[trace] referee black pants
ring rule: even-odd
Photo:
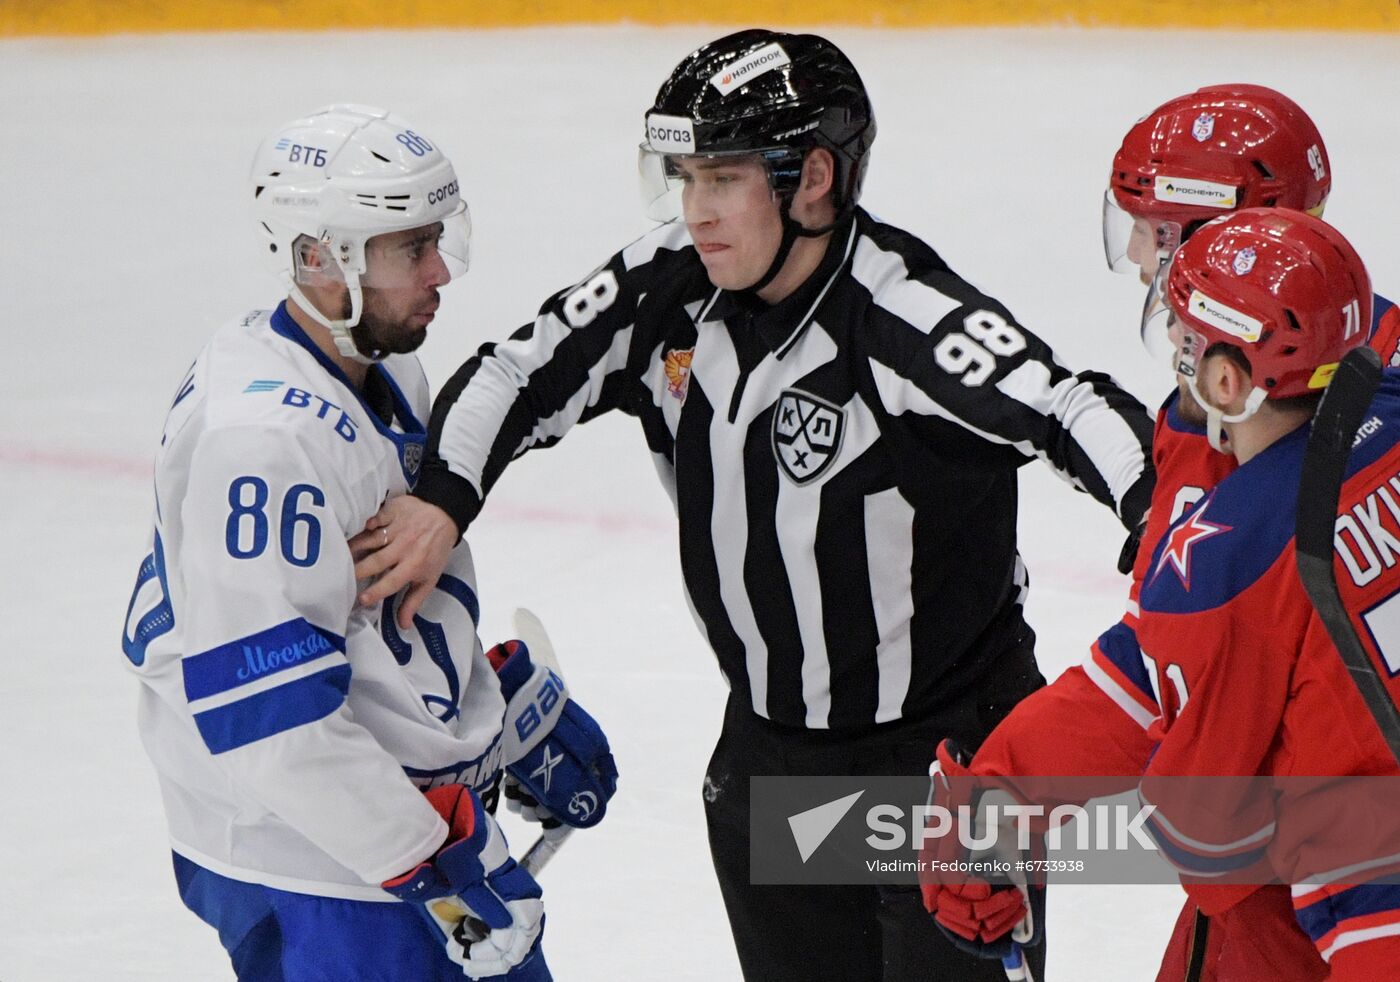
[[[949,943],[924,908],[917,885],[753,885],[749,873],[750,776],[925,775],[939,739],[952,734],[967,745],[979,744],[996,720],[949,727],[946,722],[901,721],[854,735],[780,727],[753,713],[743,692],[729,699],[721,735],[707,771],[704,794],[710,849],[745,980],[753,982],[1006,982],[1001,962],[967,954]],[[1043,980],[1045,942],[1026,952],[1036,980]],[[989,704],[973,698],[967,708],[974,715]],[[1040,680],[1031,658],[1030,671]]]

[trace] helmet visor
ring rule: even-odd
[[[1141,341],[1151,357],[1160,364],[1171,366],[1174,371],[1178,369],[1178,362],[1176,346],[1170,335],[1174,317],[1166,298],[1165,292],[1171,267],[1171,259],[1161,264],[1148,289],[1141,317],[1140,328]]]
[[[644,144],[639,147],[638,167],[640,192],[646,217],[655,222],[666,223],[681,220],[694,223],[730,218],[758,207],[767,207],[778,198],[796,189],[802,170],[802,152],[787,148],[727,153],[686,155],[661,153]]]
[[[1105,257],[1109,267],[1114,273],[1138,273],[1146,283],[1159,267],[1169,259],[1181,242],[1181,227],[1177,222],[1161,221],[1154,225],[1150,219],[1135,217],[1119,205],[1113,192],[1110,188],[1105,193],[1102,209],[1102,234]]]
[[[1133,231],[1134,219],[1118,205],[1111,189],[1105,192],[1102,209],[1102,234],[1105,257],[1110,270],[1116,273],[1136,272],[1136,264],[1127,258],[1128,245]]]
[[[439,263],[445,268],[448,280],[455,279],[467,272],[470,256],[471,222],[465,202],[459,202],[456,207],[438,222],[402,231],[376,235],[365,242],[365,270],[359,281],[365,286],[378,289],[388,289],[416,283],[431,274],[441,278],[441,271],[435,268]]]

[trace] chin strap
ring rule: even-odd
[[[798,238],[818,238],[831,232],[838,226],[845,216],[844,212],[837,215],[835,220],[831,224],[814,229],[808,229],[791,217],[791,197],[783,197],[780,207],[780,214],[783,230],[783,236],[776,254],[767,270],[759,280],[742,292],[755,295],[772,282],[782,270],[794,244]]]
[[[308,299],[295,282],[291,284],[290,295],[310,317],[330,332],[337,351],[342,356],[360,364],[373,365],[383,360],[387,352],[374,351],[370,356],[362,353],[353,336],[354,329],[359,325],[363,307],[363,298],[358,276],[350,275],[345,279],[351,304],[350,316],[342,320],[331,320],[312,302]]]
[[[1195,377],[1187,377],[1187,387],[1193,397],[1207,415],[1207,435],[1210,446],[1218,452],[1230,452],[1225,449],[1222,437],[1224,423],[1238,423],[1248,420],[1256,413],[1267,397],[1267,392],[1258,386],[1254,387],[1249,395],[1241,412],[1237,414],[1226,414],[1220,409],[1208,403],[1198,390]]]

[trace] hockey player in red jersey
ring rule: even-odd
[[[1298,578],[1293,537],[1297,489],[1311,418],[1341,356],[1368,337],[1372,321],[1370,280],[1360,259],[1342,236],[1319,219],[1287,209],[1248,209],[1208,224],[1175,254],[1165,285],[1182,398],[1203,407],[1211,436],[1223,435],[1238,468],[1172,524],[1146,561],[1136,632],[1138,655],[1155,696],[1150,736],[1156,746],[1142,778],[1145,801],[1159,778],[1201,775],[1257,775],[1281,778],[1400,774],[1379,728],[1362,702]],[[1392,977],[1400,958],[1400,888],[1358,871],[1351,854],[1342,873],[1328,877],[1317,850],[1336,837],[1340,814],[1290,800],[1257,817],[1254,826],[1222,835],[1217,818],[1236,804],[1227,797],[1202,810],[1163,807],[1148,823],[1163,849],[1186,875],[1218,870],[1222,855],[1292,883],[1292,913],[1277,903],[1277,889],[1211,884],[1183,877],[1190,898],[1227,937],[1204,949],[1193,978],[1369,980]],[[1336,565],[1344,603],[1382,678],[1392,679],[1400,662],[1400,632],[1395,619],[1400,572],[1389,545],[1400,542],[1400,513],[1391,482],[1400,469],[1400,374],[1387,374],[1353,450],[1341,499]],[[930,883],[924,893],[941,922],[1009,930],[1024,908],[1015,888],[946,888]],[[968,773],[945,742],[938,754],[946,773]],[[1290,939],[1304,931],[1313,948],[1302,948]],[[1392,699],[1400,695],[1400,682],[1390,682]]]
[[[1104,244],[1110,267],[1122,271],[1137,270],[1150,288],[1141,323],[1145,345],[1170,355],[1158,281],[1176,248],[1207,221],[1244,207],[1289,207],[1319,215],[1331,190],[1330,164],[1323,140],[1309,117],[1286,96],[1262,86],[1233,84],[1207,87],[1165,103],[1131,127],[1114,159],[1104,206]],[[1138,594],[1150,554],[1168,525],[1235,468],[1234,458],[1209,446],[1203,411],[1173,391],[1158,412],[1152,448],[1158,482],[1132,570],[1133,578],[1125,617],[1096,640],[1087,662],[1066,672],[1055,684],[1023,701],[1013,716],[1041,734],[1064,731],[1055,722],[1092,716],[1105,731],[1096,739],[1030,740],[1015,737],[1021,727],[1003,723],[977,753],[981,772],[991,774],[1138,774],[1152,749],[1146,732],[1156,714],[1152,690],[1138,659],[1134,637]],[[1400,310],[1376,297],[1377,328],[1371,341],[1387,363],[1395,359],[1400,333]],[[1216,200],[1203,204],[1187,195],[1190,188],[1217,188]],[[1043,725],[1034,724],[1031,713],[1044,713]],[[1086,702],[1098,711],[1086,715]]]
[[[1308,427],[1318,396],[1343,353],[1370,335],[1369,280],[1360,260],[1342,236],[1320,221],[1290,212],[1249,211],[1203,230],[1174,260],[1167,286],[1183,388],[1208,411],[1208,428],[1225,430],[1239,469],[1172,526],[1153,554],[1141,597],[1140,661],[1157,675],[1159,742],[1146,776],[1199,774],[1295,776],[1396,774],[1396,765],[1297,579],[1293,540],[1296,492]],[[1321,961],[1298,964],[1288,978],[1377,979],[1392,974],[1400,952],[1400,892],[1392,885],[1293,887],[1297,918],[1316,946]],[[1400,571],[1357,567],[1350,551],[1367,552],[1366,535],[1392,536],[1398,519],[1382,508],[1377,527],[1342,538],[1340,576],[1348,609],[1382,658],[1395,655],[1400,642],[1381,620],[1388,600],[1400,587]],[[1372,425],[1354,452],[1342,498],[1343,513],[1386,485],[1400,461],[1400,377],[1388,379],[1371,410]],[[1286,879],[1295,879],[1303,859],[1289,843],[1316,841],[1325,836],[1299,808],[1278,811],[1274,833],[1260,848],[1270,867]],[[1159,831],[1184,869],[1200,868],[1223,843],[1195,837],[1197,816],[1172,814],[1170,834]],[[1207,915],[1229,914],[1236,890],[1187,884],[1187,891]]]
[[[1233,84],[1207,87],[1165,103],[1131,127],[1115,156],[1104,203],[1104,247],[1111,269],[1137,273],[1150,288],[1142,319],[1142,334],[1149,351],[1171,357],[1160,287],[1173,252],[1208,220],[1250,206],[1283,206],[1320,215],[1331,188],[1331,166],[1322,138],[1306,113],[1284,95],[1263,86]],[[981,775],[1137,775],[1145,768],[1155,745],[1156,700],[1136,639],[1139,595],[1154,549],[1169,525],[1236,468],[1236,459],[1209,446],[1205,413],[1174,390],[1158,412],[1152,448],[1158,483],[1132,571],[1133,579],[1125,617],[1097,639],[1084,663],[1024,700],[979,749],[971,770]],[[1263,888],[1231,910],[1238,935],[1228,955],[1258,971],[1272,959],[1294,965],[1311,951],[1306,937],[1287,920],[1281,937],[1268,938],[1248,925],[1255,918],[1274,926],[1291,908],[1286,888]],[[1227,929],[1220,923],[1212,930],[1192,900],[1187,900],[1158,979],[1184,979],[1192,954],[1204,949],[1206,970],[1215,970]],[[1399,364],[1400,311],[1377,296],[1371,342],[1387,364]],[[1229,957],[1214,978],[1256,978],[1232,973]]]

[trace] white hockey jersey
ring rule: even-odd
[[[464,543],[408,633],[394,627],[393,599],[378,610],[360,609],[347,538],[361,530],[386,497],[406,492],[416,478],[429,402],[426,380],[416,356],[392,356],[378,367],[394,400],[393,426],[383,424],[340,370],[315,346],[282,307],[256,312],[216,333],[179,386],[156,457],[156,515],[149,553],[141,564],[124,630],[123,651],[142,684],[138,717],[143,740],[159,774],[173,848],[191,861],[230,877],[303,893],[392,902],[376,885],[413,867],[443,843],[447,829],[419,788],[456,781],[484,790],[498,773],[504,699],[474,629],[479,614],[470,555]]]

